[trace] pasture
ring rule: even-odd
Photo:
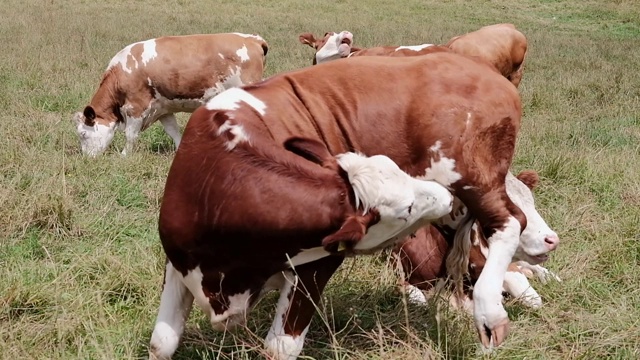
[[[498,359],[640,359],[640,43],[640,8],[634,0],[597,1],[529,0],[520,1],[350,0],[334,1],[181,1],[4,0],[0,25],[0,227],[0,359],[133,359],[145,357],[159,302],[165,258],[157,234],[157,217],[167,171],[173,156],[173,143],[158,123],[141,135],[137,152],[126,158],[120,156],[125,136],[118,132],[109,152],[96,159],[83,158],[70,116],[88,103],[110,58],[128,43],[163,35],[227,32],[259,33],[270,44],[266,76],[311,65],[313,50],[297,42],[299,33],[350,30],[358,47],[444,43],[450,38],[492,23],[512,22],[528,37],[529,47],[521,89],[524,113],[513,170],[534,169],[542,176],[536,195],[538,209],[562,241],[546,265],[564,281],[532,284],[544,299],[543,309],[531,310],[509,301],[506,306],[511,318],[511,333],[503,347],[490,357]],[[446,302],[435,301],[425,308],[407,304],[396,289],[397,275],[385,254],[348,260],[328,285],[306,340],[303,356],[319,359],[453,359],[478,358],[476,334],[470,317],[448,310]],[[259,358],[263,338],[270,325],[276,297],[272,293],[253,310],[246,328],[234,334],[215,334],[198,308],[193,311],[175,359],[234,359]],[[184,113],[177,118],[183,127],[189,117]]]

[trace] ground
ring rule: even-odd
[[[540,211],[563,241],[547,264],[564,282],[533,283],[545,301],[542,309],[533,311],[508,302],[512,330],[504,347],[492,356],[498,359],[636,359],[640,357],[640,164],[640,8],[635,1],[582,1],[522,0],[462,1],[412,0],[262,1],[148,0],[144,1],[32,0],[4,0],[0,25],[0,268],[0,359],[131,359],[145,357],[159,302],[164,258],[157,235],[157,216],[164,182],[173,154],[171,140],[157,124],[142,135],[137,153],[122,159],[123,134],[119,132],[110,151],[94,161],[81,156],[70,116],[88,103],[110,58],[128,43],[163,35],[235,31],[261,34],[270,44],[266,76],[312,64],[312,49],[297,43],[301,32],[352,31],[358,46],[444,43],[451,37],[491,23],[512,22],[529,38],[529,52],[521,87],[525,112],[513,170],[536,169],[543,179],[535,197]],[[425,308],[407,305],[395,290],[396,275],[385,254],[348,261],[328,286],[321,314],[315,317],[302,355],[320,359],[429,359],[478,357],[475,331],[469,318],[449,311],[442,301]],[[213,332],[198,309],[193,312],[175,359],[255,358],[271,321],[275,297],[271,296],[258,305],[245,330],[224,336]],[[178,119],[183,127],[188,118],[185,114]]]

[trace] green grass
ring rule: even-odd
[[[536,169],[543,177],[536,195],[538,208],[563,241],[547,265],[563,279],[563,283],[533,283],[544,299],[544,307],[537,311],[507,303],[513,329],[504,347],[491,357],[501,359],[636,359],[640,357],[640,99],[640,10],[635,1],[494,0],[490,1],[353,0],[333,1],[174,1],[4,0],[0,32],[0,160],[0,359],[131,359],[145,357],[158,306],[164,259],[155,227],[165,179],[173,154],[171,141],[157,124],[142,135],[138,152],[124,159],[118,154],[124,143],[121,132],[106,155],[94,160],[81,157],[70,115],[87,104],[109,59],[126,44],[161,35],[233,31],[260,33],[270,44],[267,75],[310,65],[313,51],[297,42],[298,33],[351,30],[358,46],[443,43],[451,37],[491,23],[513,22],[527,35],[530,47],[521,88],[525,113],[513,170]],[[302,355],[322,359],[458,359],[479,357],[474,327],[468,317],[449,311],[442,301],[425,308],[407,306],[394,287],[397,277],[384,255],[349,260],[327,287],[320,313],[315,317]],[[246,328],[235,334],[215,334],[198,309],[193,312],[175,359],[260,358],[261,340],[270,325],[275,297],[273,293],[254,310]],[[179,121],[183,126],[189,117],[181,114]]]

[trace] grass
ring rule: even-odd
[[[397,44],[443,43],[451,37],[491,23],[513,22],[528,36],[530,49],[521,88],[525,112],[513,170],[536,169],[543,178],[535,199],[542,214],[561,237],[562,243],[547,265],[563,279],[563,283],[535,284],[546,305],[536,312],[508,302],[512,331],[505,346],[491,357],[499,359],[636,359],[640,357],[640,166],[638,162],[640,150],[640,8],[632,1],[499,0],[470,2],[464,1],[407,0],[402,3],[382,0],[300,1],[170,1],[4,0],[0,32],[0,164],[0,359],[132,359],[144,357],[157,311],[164,261],[155,226],[165,178],[173,155],[171,141],[157,124],[142,135],[138,152],[124,159],[117,154],[125,142],[119,133],[110,151],[96,161],[81,157],[70,116],[88,102],[110,57],[130,42],[162,35],[235,31],[260,33],[270,44],[267,75],[311,65],[312,50],[296,42],[298,33],[351,30],[358,46]],[[479,358],[472,321],[437,302],[426,308],[408,306],[394,289],[396,275],[383,255],[349,260],[329,284],[319,314],[315,317],[302,355],[322,359],[402,359]],[[270,325],[275,298],[273,293],[253,312],[246,329],[234,334],[214,334],[198,309],[192,315],[175,359],[240,359],[260,357],[261,340]],[[188,117],[182,114],[178,119],[183,126]]]

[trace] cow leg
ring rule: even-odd
[[[344,258],[337,256],[331,256],[310,263],[298,266],[293,270],[285,273],[285,277],[280,292],[280,297],[277,304],[274,320],[265,340],[265,347],[272,360],[291,360],[296,359],[302,350],[305,337],[312,317],[319,302],[324,287],[342,262]]]
[[[510,214],[502,225],[488,228],[489,233],[493,230],[493,234],[487,237],[489,248],[489,253],[484,267],[474,287],[474,317],[481,341],[485,347],[489,349],[493,346],[499,346],[507,336],[509,323],[508,315],[502,304],[502,287],[507,269],[518,245],[521,228],[521,222]]]
[[[162,124],[165,131],[173,140],[175,145],[175,149],[178,149],[181,139],[181,135],[179,127],[176,119],[174,113],[162,115],[159,119],[160,123]]]
[[[150,359],[170,359],[177,348],[193,303],[193,296],[189,291],[182,281],[182,275],[174,268],[170,262],[167,262],[165,270],[163,291],[161,297],[159,310],[154,329],[151,338],[149,356]]]
[[[542,300],[539,294],[531,286],[528,280],[524,274],[518,271],[506,271],[503,287],[505,291],[525,305],[535,309],[542,306]]]

